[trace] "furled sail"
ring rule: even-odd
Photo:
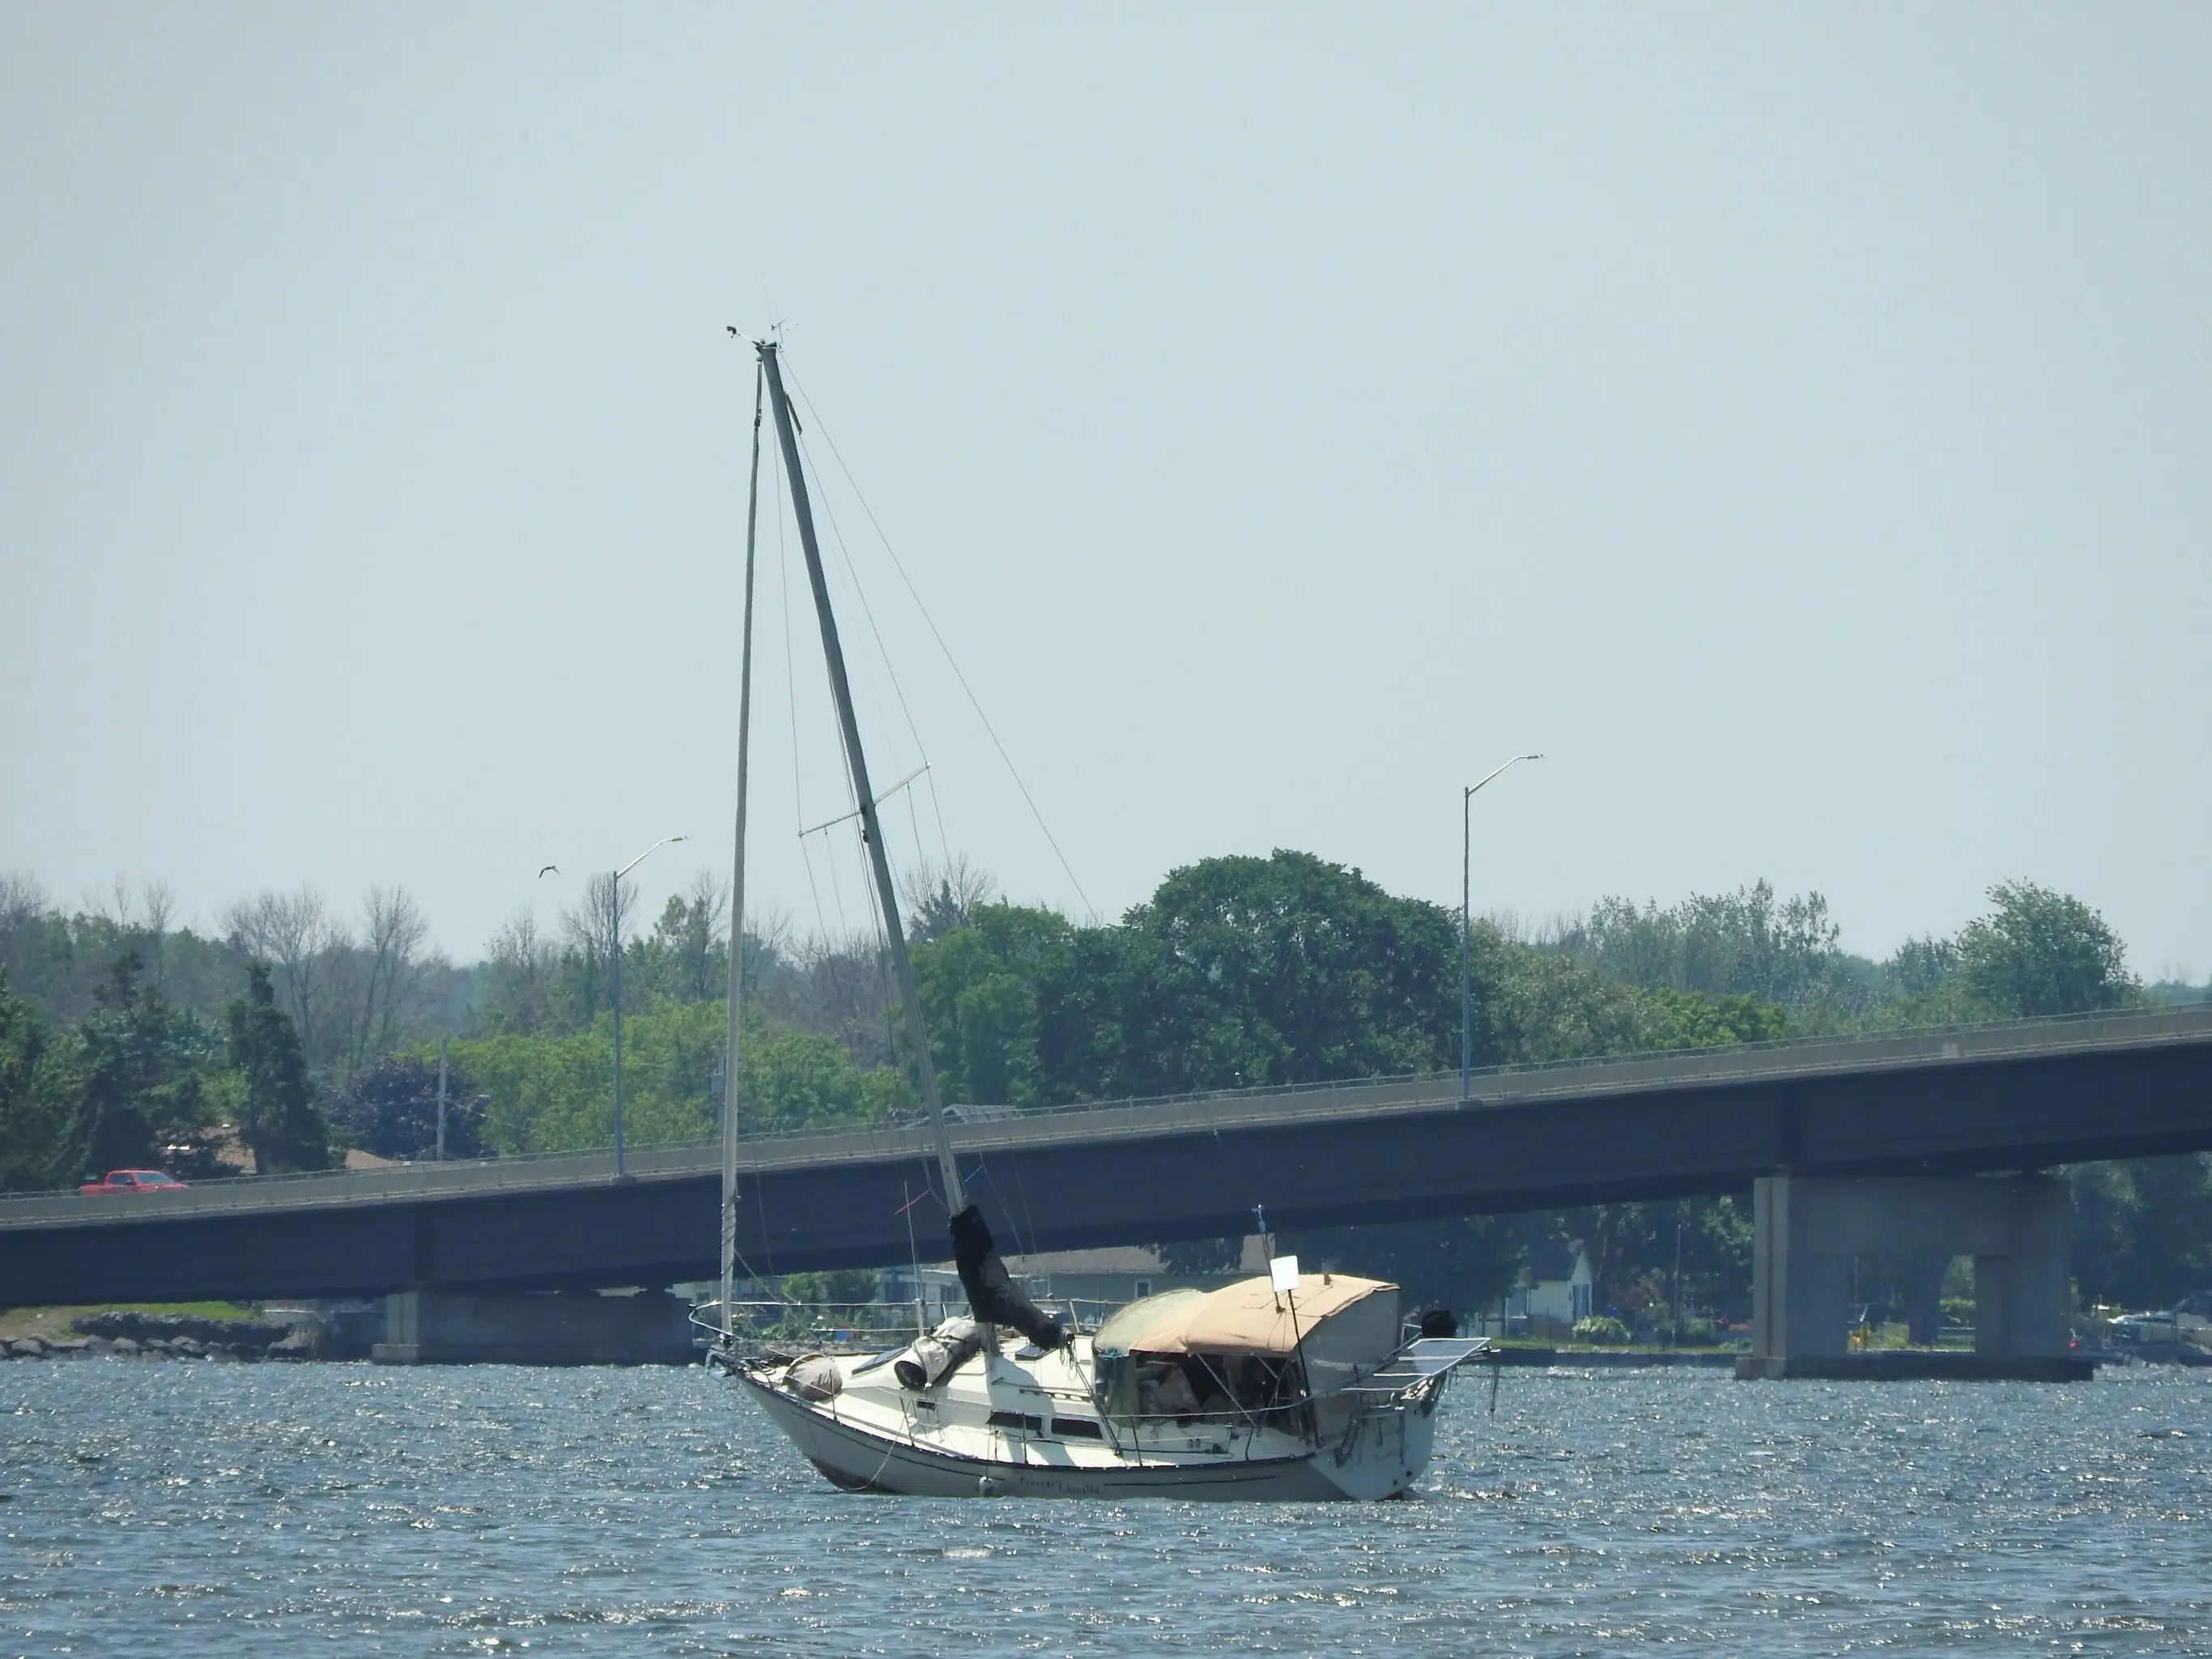
[[[995,1248],[994,1238],[976,1205],[971,1203],[954,1214],[950,1223],[957,1269],[975,1318],[987,1323],[1012,1326],[1042,1350],[1054,1350],[1065,1343],[1066,1334],[1059,1323],[1035,1304],[1012,1280]]]

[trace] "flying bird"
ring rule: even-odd
[[[538,878],[542,878],[547,873],[560,873],[557,865],[549,864],[541,868],[538,873]]]

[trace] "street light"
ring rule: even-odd
[[[623,952],[620,881],[660,847],[689,840],[687,836],[674,836],[658,841],[613,874],[611,884],[611,930],[614,1060],[614,1156],[616,1180],[626,1179],[623,1089],[621,963]]]
[[[1518,762],[1542,760],[1542,753],[1516,755],[1463,791],[1463,833],[1462,941],[1462,1016],[1460,1073],[1460,1099],[1462,1105],[1471,1098],[1472,1036],[1471,921],[1471,797]]]

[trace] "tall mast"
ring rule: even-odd
[[[818,618],[848,767],[883,915],[887,945],[898,985],[950,1211],[957,1214],[966,1207],[964,1191],[949,1139],[879,821],[860,738],[843,655],[827,588],[788,400],[781,375],[777,345],[765,341],[757,347],[765,373]]]
[[[746,826],[757,529],[763,404],[763,375],[757,370],[744,593],[738,769],[727,993],[727,1020],[721,1130],[722,1170],[720,1255],[722,1328],[726,1335],[733,1330],[734,1266],[737,1251],[738,1118]]]

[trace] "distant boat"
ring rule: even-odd
[[[819,551],[776,344],[759,341],[745,588],[723,1166],[720,1303],[708,1310],[710,1366],[736,1380],[827,1479],[845,1490],[935,1496],[1380,1499],[1407,1492],[1431,1460],[1436,1411],[1454,1374],[1488,1348],[1484,1340],[1407,1332],[1396,1285],[1342,1274],[1300,1273],[1295,1257],[1277,1257],[1268,1273],[1211,1291],[1175,1290],[1125,1305],[1090,1333],[1060,1324],[1012,1283],[980,1210],[966,1200],[946,1122],[994,1114],[940,1101]],[[860,823],[935,1149],[957,1268],[971,1313],[872,1355],[793,1352],[749,1340],[735,1318],[738,1042],[753,580],[763,396],[773,412],[816,605]]]

